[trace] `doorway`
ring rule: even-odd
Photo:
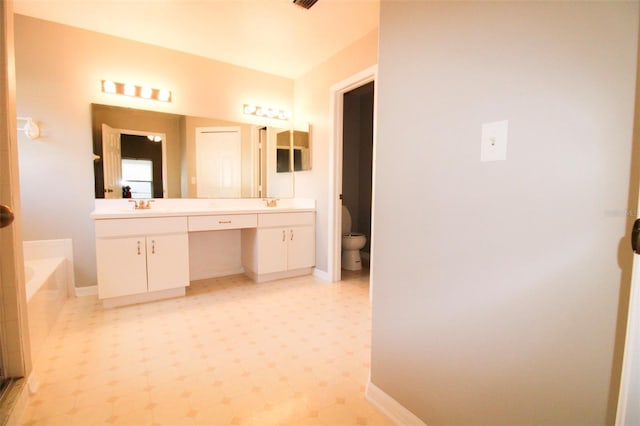
[[[368,275],[370,262],[372,194],[373,138],[374,80],[343,94],[343,133],[342,156],[343,160],[342,169],[342,210],[349,213],[351,225],[349,230],[345,224],[343,212],[342,233],[354,233],[363,234],[366,239],[360,253],[361,260],[360,264],[362,269],[356,273],[362,275]],[[345,265],[342,257],[341,262],[341,277],[354,275],[350,268],[358,265]]]
[[[96,198],[118,199],[123,198],[168,198],[167,187],[166,135],[163,133],[112,128],[107,124],[101,123],[101,146],[99,150],[103,155],[94,155],[95,193]]]
[[[377,66],[372,66],[338,83],[331,87],[331,119],[330,160],[330,184],[328,229],[329,233],[328,248],[328,268],[329,280],[334,282],[342,280],[341,256],[342,252],[342,205],[343,183],[343,155],[345,111],[344,103],[346,94],[370,83],[375,87],[375,82],[377,75]],[[375,182],[375,141],[376,137],[375,124],[376,95],[374,90],[373,97],[371,141],[373,148],[371,154],[371,181]],[[373,207],[375,203],[375,184],[370,184],[370,192],[369,223],[373,224]],[[375,249],[373,225],[368,225],[372,227],[369,232],[368,245],[371,260]]]

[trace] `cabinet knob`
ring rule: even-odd
[[[286,232],[284,229],[282,232],[282,241],[285,242],[286,238]]]
[[[152,254],[155,254],[155,240],[152,240]]]
[[[293,241],[294,237],[294,232],[292,228],[291,231],[291,236],[290,240]]]
[[[137,254],[140,255],[141,255],[141,245],[140,241],[137,241]]]

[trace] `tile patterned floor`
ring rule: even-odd
[[[41,388],[29,403],[23,420],[25,425],[244,425],[388,425],[392,423],[365,400],[364,394],[369,372],[370,348],[370,312],[367,274],[347,273],[340,284],[329,284],[307,277],[255,284],[242,275],[194,282],[182,298],[103,311],[96,297],[71,298],[65,305],[35,365]]]

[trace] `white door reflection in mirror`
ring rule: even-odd
[[[241,197],[241,142],[240,127],[201,127],[196,129],[196,193],[198,198],[234,198]]]
[[[104,198],[122,198],[121,187],[122,174],[121,161],[121,154],[120,143],[121,145],[120,132],[116,129],[112,128],[106,124],[102,124],[102,137],[103,157],[104,179]]]

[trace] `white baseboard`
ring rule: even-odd
[[[365,393],[366,399],[370,402],[397,425],[410,426],[427,426],[424,422],[403,406],[379,388],[369,381],[367,385],[366,394]]]
[[[76,297],[90,296],[97,295],[98,293],[98,289],[97,285],[92,285],[94,286],[76,287],[74,288],[74,292]]]
[[[316,268],[313,268],[313,276],[320,279],[324,281],[330,282],[331,280],[330,275],[325,271],[320,270]]]
[[[26,381],[28,391],[29,395],[33,395],[37,393],[39,389],[40,385],[39,381],[35,372],[36,371],[32,371],[29,375]]]

